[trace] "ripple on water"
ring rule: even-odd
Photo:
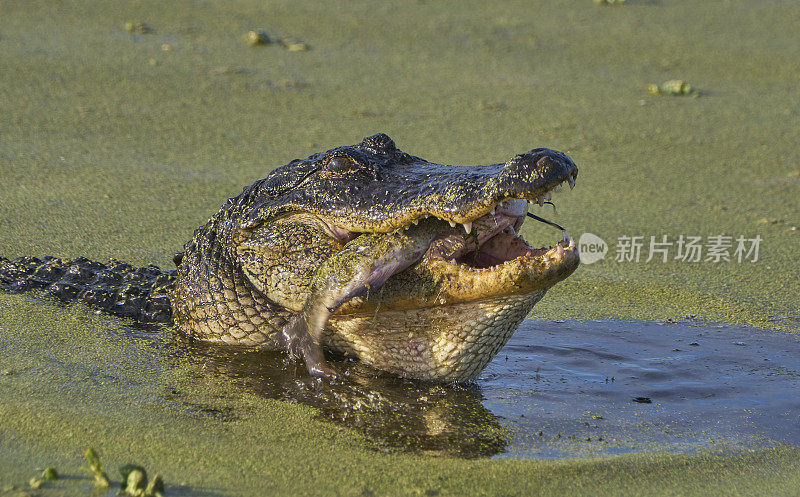
[[[796,393],[800,384],[800,342],[794,335],[761,329],[694,323],[667,324],[650,322],[609,320],[590,322],[564,322],[526,321],[477,382],[485,398],[483,406],[502,419],[501,424],[509,428],[508,444],[503,455],[530,457],[555,457],[645,451],[696,451],[703,448],[734,450],[779,443],[800,444],[800,399]]]

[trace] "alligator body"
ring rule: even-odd
[[[197,339],[252,347],[283,349],[304,360],[311,374],[328,377],[337,374],[325,363],[323,348],[358,357],[363,362],[401,376],[436,381],[467,381],[482,371],[545,292],[576,269],[580,258],[567,233],[553,248],[533,248],[518,235],[531,200],[542,204],[557,186],[567,181],[572,187],[578,169],[566,155],[549,149],[533,149],[502,164],[468,167],[441,166],[401,152],[387,135],[377,134],[356,145],[337,148],[282,166],[229,200],[193,237],[176,257],[177,271],[164,273],[153,267],[135,269],[116,262],[107,266],[82,259],[65,263],[55,259],[0,260],[0,282],[14,292],[40,287],[63,298],[84,300],[109,312],[147,321],[173,321],[182,331]]]

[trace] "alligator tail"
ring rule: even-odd
[[[168,323],[172,321],[172,315],[169,294],[174,287],[175,271],[163,271],[154,264],[138,268],[131,265],[112,259],[106,264],[82,258],[66,261],[53,257],[23,257],[12,260],[0,257],[0,292],[21,293],[37,289],[53,296],[66,303],[80,301],[110,314],[134,319],[144,323]]]

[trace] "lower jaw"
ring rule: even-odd
[[[392,311],[383,311],[372,314],[332,316],[322,342],[328,347],[358,358],[364,363],[402,377],[443,382],[462,382],[471,380],[478,376],[505,344],[536,303],[543,297],[546,288],[531,293],[507,295],[458,304]]]
[[[520,257],[493,268],[479,268],[440,259],[421,262],[388,279],[382,287],[363,296],[353,298],[342,306],[332,317],[367,316],[389,311],[411,312],[420,308],[437,307],[450,307],[525,295],[546,290],[570,275],[580,265],[576,248],[561,243],[554,248],[534,257]]]

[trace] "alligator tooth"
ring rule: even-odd
[[[412,219],[412,224],[417,225],[418,225],[419,221],[419,219],[414,219],[413,221]]]
[[[495,205],[491,208],[490,213],[491,215],[495,215],[496,213],[497,205]]]
[[[465,231],[467,234],[471,233],[472,229],[472,222],[467,222],[463,224],[464,226]]]
[[[451,227],[455,227],[456,225],[457,224],[453,221],[449,221],[449,223]]]
[[[575,240],[570,238],[568,247],[574,249],[575,247]]]
[[[569,184],[571,189],[573,189],[575,185],[575,180],[574,176],[570,176],[568,179]]]
[[[541,207],[544,205],[544,199],[543,197],[539,197],[537,200],[538,205]]]
[[[543,195],[543,197],[546,201],[550,201],[552,198],[552,191],[549,191]]]
[[[563,241],[567,243],[570,241],[570,238],[566,230],[564,230],[563,233]]]

